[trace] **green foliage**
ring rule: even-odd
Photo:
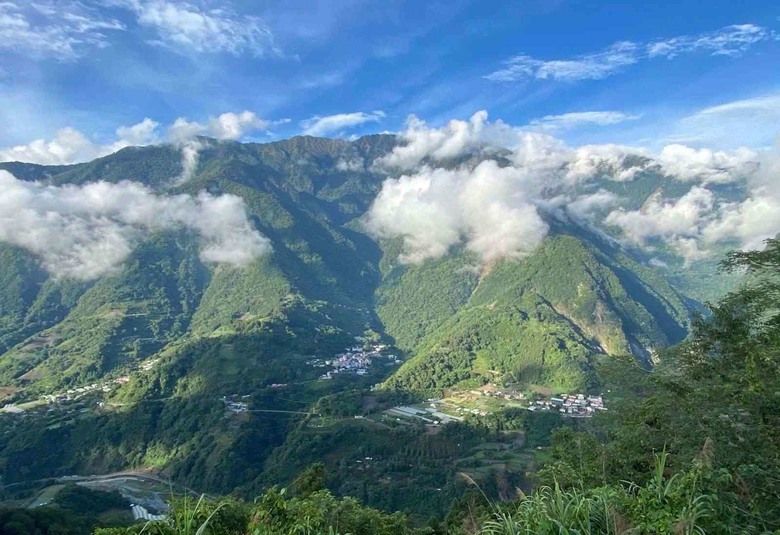
[[[78,513],[85,514],[89,513],[98,514],[114,509],[126,509],[128,506],[128,502],[118,491],[98,491],[86,487],[73,484],[69,484],[60,490],[55,497],[54,502],[61,507]]]
[[[316,491],[304,497],[288,498],[285,491],[272,488],[258,498],[253,506],[233,501],[210,502],[202,497],[196,501],[188,497],[175,503],[167,519],[125,529],[97,529],[94,535],[340,535],[401,535],[412,532],[405,517],[399,513],[387,514],[364,506],[352,498],[337,499],[327,491]]]
[[[475,259],[463,254],[454,254],[419,265],[397,265],[396,260],[400,250],[401,240],[395,240],[386,244],[385,254],[383,261],[385,273],[381,284],[377,290],[377,313],[388,331],[394,338],[396,345],[406,350],[413,350],[424,337],[439,327],[461,307],[466,303],[477,283],[477,274],[469,264],[475,264]]]
[[[18,400],[129,374],[132,380],[111,394],[101,408],[91,396],[65,410],[3,420],[0,429],[0,473],[5,483],[76,473],[101,473],[134,467],[159,469],[176,481],[209,492],[254,496],[273,484],[290,485],[298,472],[315,463],[324,464],[298,481],[296,498],[269,494],[268,532],[358,533],[367,522],[390,526],[394,523],[318,489],[323,483],[338,496],[354,495],[373,507],[410,512],[417,518],[445,515],[447,505],[465,491],[460,472],[472,474],[491,496],[511,496],[544,457],[553,459],[537,476],[551,491],[540,491],[540,501],[552,502],[556,487],[597,500],[651,495],[619,485],[621,480],[650,481],[653,454],[668,446],[670,470],[686,473],[708,439],[717,454],[705,479],[720,499],[739,505],[743,519],[775,514],[777,490],[776,378],[776,319],[771,310],[778,288],[764,285],[722,304],[683,349],[662,356],[658,372],[650,374],[618,357],[632,352],[647,365],[653,352],[683,339],[689,327],[687,303],[659,274],[579,227],[553,222],[550,236],[534,254],[477,269],[473,256],[457,247],[448,256],[419,265],[399,264],[401,239],[377,244],[363,233],[360,221],[385,177],[370,170],[344,171],[338,161],[370,162],[393,148],[393,136],[370,136],[353,142],[303,137],[263,145],[205,140],[194,179],[165,191],[228,193],[242,196],[253,224],[273,242],[273,252],[242,270],[202,264],[194,237],[183,231],[146,236],[121,273],[87,284],[50,278],[26,252],[0,245],[0,387],[23,388],[12,395]],[[507,412],[435,430],[369,418],[389,406],[411,402],[423,390],[506,381],[580,390],[593,388],[598,378],[613,389],[610,412],[583,435],[564,428],[556,415]],[[127,149],[87,164],[61,168],[13,165],[21,179],[49,178],[52,184],[138,179],[162,191],[180,171],[180,153],[172,146]],[[383,366],[370,377],[317,382],[319,372],[304,363],[312,358],[333,357],[361,335],[396,344],[412,357],[385,382],[395,391],[364,391],[393,372]],[[638,206],[658,188],[681,187],[649,174],[627,184],[606,185]],[[219,505],[204,501],[178,520],[198,530]],[[247,396],[252,409],[275,411],[227,415],[221,396]],[[734,256],[734,265],[771,264],[772,258]],[[137,363],[154,357],[158,365],[142,372]],[[606,486],[612,494],[596,498],[589,489]],[[486,461],[487,440],[500,449]],[[364,519],[351,525],[339,512]],[[621,501],[623,515],[639,514]],[[609,374],[626,376],[619,388]]]
[[[770,239],[765,251],[731,255],[725,266],[746,271],[745,285],[727,296],[713,307],[711,317],[697,323],[689,341],[661,355],[661,361],[654,372],[644,371],[631,362],[616,360],[601,368],[601,376],[613,390],[613,400],[609,416],[595,419],[589,435],[560,432],[553,437],[552,462],[539,475],[544,482],[557,481],[572,488],[630,480],[650,479],[649,490],[640,496],[658,501],[662,489],[658,465],[651,471],[653,452],[665,451],[662,464],[671,470],[684,471],[693,463],[704,466],[694,478],[707,489],[707,498],[686,504],[692,515],[707,502],[714,508],[708,519],[707,533],[761,533],[780,529],[780,510],[778,506],[780,463],[778,452],[780,422],[776,408],[780,389],[780,288],[776,282],[780,267],[780,244]]]
[[[132,519],[128,506],[128,502],[117,493],[98,491],[75,485],[67,485],[56,493],[53,504],[30,509],[0,508],[0,532],[4,535],[88,535],[98,526],[127,526]]]
[[[669,477],[665,475],[666,452],[656,458],[653,478],[644,485],[630,484],[606,486],[584,490],[576,487],[565,491],[558,485],[541,487],[531,495],[520,499],[516,505],[493,505],[492,518],[484,522],[478,532],[481,535],[556,535],[562,533],[617,535],[640,534],[678,534],[683,535],[704,534],[712,513],[714,498],[701,484],[702,465]]]
[[[387,383],[390,387],[435,390],[469,380],[486,381],[498,374],[506,380],[526,384],[544,384],[559,390],[585,390],[592,381],[592,356],[600,354],[618,355],[633,352],[645,360],[652,350],[682,340],[688,323],[685,306],[676,292],[623,255],[613,253],[609,256],[593,244],[570,235],[561,235],[550,239],[529,258],[499,262],[483,275],[466,303],[453,312],[453,305],[441,312],[442,320],[416,344],[415,355]],[[393,302],[393,308],[403,312],[396,314],[412,325],[424,325],[414,307],[422,309],[430,294],[448,294],[450,285],[436,286],[437,279],[431,279],[430,286],[414,285]],[[438,266],[416,268],[419,273],[437,273]],[[437,311],[435,299],[429,313]],[[447,263],[447,272],[452,273],[454,268]],[[403,283],[393,292],[405,290]],[[418,284],[429,280],[417,277]],[[410,337],[401,330],[403,340]]]

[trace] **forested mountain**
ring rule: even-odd
[[[263,144],[198,139],[192,176],[182,178],[182,150],[175,146],[131,147],[88,163],[64,167],[0,164],[20,181],[66,190],[100,182],[121,185],[132,181],[163,197],[234,194],[242,199],[252,226],[270,242],[268,251],[242,266],[210,262],[199,253],[198,236],[188,227],[153,228],[133,236],[135,245],[119,268],[93,278],[57,273],[20,245],[0,242],[0,386],[8,404],[28,402],[91,385],[111,384],[104,396],[63,414],[32,408],[22,417],[4,417],[0,446],[0,468],[4,482],[18,482],[68,474],[151,468],[203,491],[255,493],[272,483],[287,483],[310,462],[324,460],[332,477],[330,488],[389,510],[442,512],[465,488],[452,461],[481,466],[476,452],[487,439],[505,440],[502,430],[527,430],[529,447],[548,443],[549,431],[534,439],[533,434],[551,423],[528,416],[486,427],[476,421],[454,424],[432,435],[353,418],[454,387],[466,390],[496,381],[522,389],[597,392],[595,369],[601,361],[628,354],[647,367],[658,361],[659,351],[686,338],[700,294],[671,267],[652,266],[644,252],[623,246],[595,225],[545,212],[549,235],[530,255],[481,263],[472,249],[458,244],[441,257],[420,263],[404,262],[403,240],[368,233],[364,217],[389,174],[374,164],[400,143],[393,135],[374,135],[351,141],[305,137]],[[383,343],[403,362],[400,366],[373,366],[369,373],[322,380],[312,359],[330,359],[356,343]],[[621,187],[637,207],[664,188],[681,187],[672,180],[649,171],[630,183],[603,182],[604,187]],[[522,485],[532,456],[528,454],[519,466],[506,463],[481,473],[488,481],[502,480],[503,490]],[[242,398],[257,411],[226,418],[224,397]],[[382,468],[354,470],[359,459],[389,458]],[[488,156],[474,154],[472,164]]]

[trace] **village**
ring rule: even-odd
[[[420,404],[397,406],[383,411],[382,418],[392,420],[400,424],[416,421],[433,426],[443,425],[456,421],[460,421],[469,416],[486,416],[490,413],[507,408],[523,409],[532,412],[549,412],[558,414],[563,417],[584,418],[592,417],[597,411],[607,411],[602,395],[588,395],[580,393],[551,395],[547,396],[537,392],[527,393],[511,388],[501,388],[495,385],[489,384],[476,389],[466,390],[453,390],[445,397],[437,399],[432,398]]]
[[[120,386],[130,381],[130,375],[123,375],[113,379],[89,384],[84,386],[72,388],[65,391],[41,396],[38,400],[17,404],[7,404],[0,408],[0,414],[20,415],[31,409],[39,409],[48,406],[48,413],[60,409],[66,409],[68,405],[83,400],[87,395],[100,394],[104,397]],[[142,371],[149,371],[159,363],[159,359],[150,359],[140,363],[136,369]],[[102,406],[103,401],[97,403]]]
[[[330,359],[311,359],[306,362],[307,365],[317,368],[331,368],[319,377],[320,380],[328,380],[332,379],[339,374],[351,374],[362,376],[367,374],[370,366],[377,360],[384,359],[386,365],[400,364],[402,362],[398,356],[389,353],[383,354],[382,352],[387,350],[388,346],[381,344],[369,344],[365,346],[356,345]]]

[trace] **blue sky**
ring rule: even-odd
[[[65,128],[82,143],[110,145],[118,140],[117,127],[135,125],[148,118],[158,124],[154,136],[167,139],[169,126],[182,117],[200,133],[250,140],[266,140],[306,133],[331,136],[348,136],[401,129],[411,113],[435,126],[486,109],[492,118],[548,132],[573,144],[612,142],[656,147],[672,142],[719,148],[771,146],[780,127],[780,6],[764,1],[741,2],[725,1],[626,2],[549,0],[514,2],[451,0],[446,2],[333,0],[324,1],[172,0],[0,0],[0,149],[22,145],[14,154],[33,161],[40,151],[60,150],[49,144]],[[151,121],[127,138],[149,140]],[[250,115],[227,117],[232,129],[218,116],[247,111]],[[79,158],[69,153],[60,160]],[[29,144],[40,139],[38,150]]]

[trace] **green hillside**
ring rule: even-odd
[[[419,327],[419,340],[414,347],[414,356],[387,383],[394,388],[433,389],[452,386],[467,380],[486,382],[498,376],[506,382],[549,385],[557,390],[583,390],[588,386],[594,358],[599,355],[633,354],[647,362],[653,352],[683,339],[689,323],[685,302],[674,289],[622,253],[609,251],[569,234],[560,234],[547,240],[543,246],[527,259],[503,261],[488,269],[479,280],[471,273],[470,295],[439,312],[437,327],[426,332],[424,321],[414,322],[417,299],[425,300],[421,286],[435,277],[437,266],[432,266],[423,274],[413,271],[404,274],[405,281],[394,288],[396,295],[406,289],[410,297],[396,296],[396,302],[408,304],[410,309],[396,310],[398,317],[408,319]],[[456,298],[467,285],[448,279],[433,279],[440,283],[430,285],[431,292]],[[468,278],[467,263],[446,270]],[[398,325],[402,340],[408,339],[406,324]],[[440,309],[425,306],[426,320]],[[394,334],[393,323],[386,322],[389,333]],[[441,283],[453,283],[453,291]]]
[[[377,242],[364,233],[361,221],[386,176],[371,169],[371,162],[393,148],[395,137],[380,135],[349,141],[301,137],[261,145],[203,140],[197,168],[191,180],[177,186],[173,180],[181,171],[179,150],[170,146],[125,149],[92,162],[63,168],[0,164],[23,178],[55,184],[82,184],[98,180],[140,180],[162,193],[231,193],[242,197],[253,225],[271,241],[272,251],[245,268],[205,265],[199,258],[195,237],[182,229],[146,235],[121,271],[94,281],[80,282],[50,276],[23,250],[0,244],[0,395],[27,409],[23,417],[4,416],[0,424],[0,476],[9,484],[58,475],[99,473],[146,467],[202,491],[252,496],[271,484],[287,484],[309,461],[324,460],[332,476],[328,484],[337,494],[358,496],[372,506],[423,514],[427,509],[441,513],[465,489],[460,471],[481,482],[496,496],[529,484],[525,474],[535,466],[534,447],[547,444],[553,423],[515,414],[473,419],[433,435],[425,427],[386,420],[382,411],[452,387],[474,388],[488,383],[586,392],[599,385],[593,369],[600,361],[630,353],[646,365],[658,350],[685,338],[689,325],[688,301],[640,254],[618,248],[591,229],[549,217],[551,235],[531,256],[480,267],[476,257],[458,247],[442,258],[415,265],[400,264],[401,239]],[[329,360],[350,347],[373,341],[387,345],[386,351],[406,361],[372,365],[365,375],[337,374],[328,379],[312,362]],[[244,399],[252,411],[236,415],[226,411],[227,399]],[[636,196],[649,195],[655,188],[638,184]],[[41,395],[67,396],[76,398],[49,402]],[[361,466],[367,457],[383,459],[369,467]]]

